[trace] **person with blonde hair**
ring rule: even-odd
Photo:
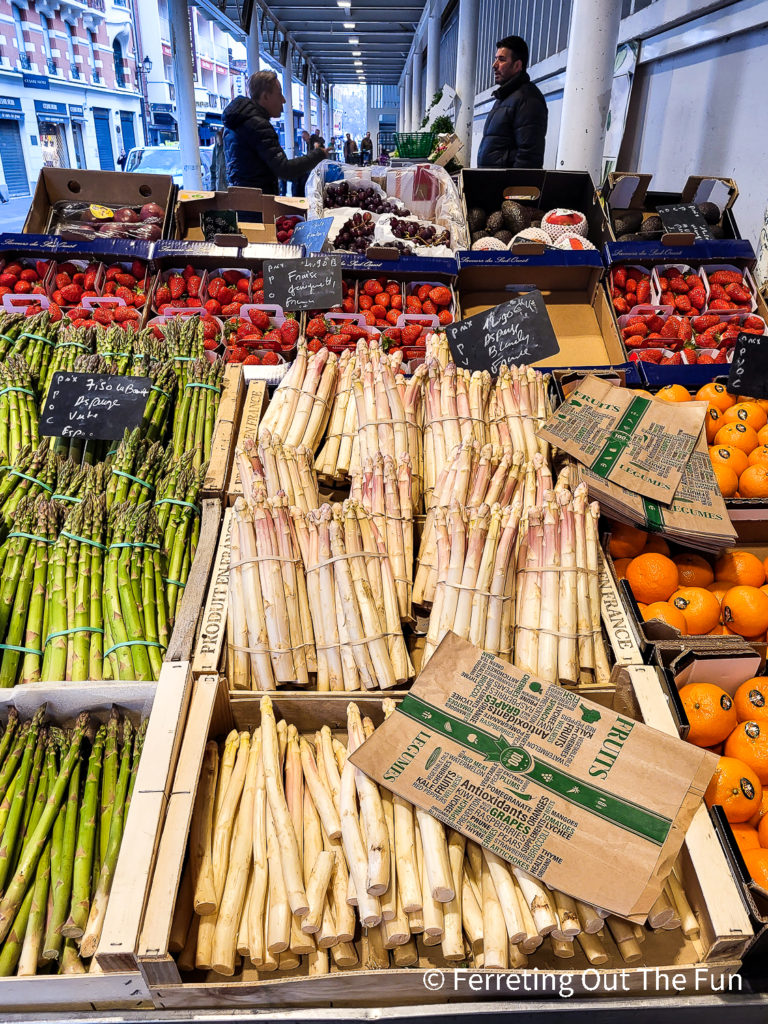
[[[327,156],[325,148],[314,148],[304,155],[293,159],[287,158],[271,120],[281,117],[286,100],[275,72],[262,70],[250,76],[248,87],[249,95],[235,98],[223,111],[224,135],[224,146],[229,186],[253,187],[272,195],[278,194],[280,180],[299,181]],[[309,132],[303,131],[304,142],[309,141]]]

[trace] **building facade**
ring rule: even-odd
[[[142,110],[137,67],[137,43],[129,0],[38,0],[33,4],[25,0],[0,0],[0,191],[11,197],[30,195],[42,166],[69,166],[82,169],[117,170],[122,155],[143,142]]]

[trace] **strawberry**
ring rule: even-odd
[[[692,307],[693,307],[697,310],[702,310],[706,303],[706,293],[703,287],[696,287],[689,292],[688,297]]]
[[[627,270],[623,266],[616,269],[613,275],[614,286],[618,289],[622,290],[625,288],[627,279]]]
[[[437,306],[450,306],[452,299],[450,290],[444,286],[440,286],[431,289],[428,294],[429,299]]]
[[[315,317],[308,322],[306,330],[306,334],[307,338],[320,338],[325,336],[328,332],[325,320],[321,317]]]
[[[400,315],[400,311],[394,308],[387,313],[385,320],[389,323],[394,326],[396,326]]]
[[[615,310],[620,314],[624,314],[629,312],[629,305],[625,298],[617,297],[619,298],[614,298],[613,302]]]
[[[391,297],[391,309],[400,311],[403,307],[403,298],[401,294],[393,294]]]
[[[709,302],[709,310],[729,310],[735,308],[735,305],[727,299],[718,298]]]
[[[640,348],[645,344],[645,338],[639,335],[632,335],[625,338],[624,342],[627,349]]]
[[[674,304],[676,309],[684,313],[691,311],[691,302],[687,295],[681,294],[675,295]]]
[[[243,279],[243,275],[240,271],[233,269],[227,269],[222,272],[222,276],[225,282],[229,285],[236,285],[239,280]],[[246,282],[247,278],[245,278]]]
[[[373,306],[374,300],[372,296],[365,294],[360,295],[358,304],[360,311],[364,311],[369,309]]]
[[[19,275],[20,280],[30,283],[34,283],[38,280],[38,276],[35,270],[29,268],[21,271]]]
[[[422,328],[417,324],[409,324],[401,329],[401,337],[403,345],[413,344],[420,338]]]
[[[0,274],[0,285],[10,288],[14,287],[18,279],[16,275],[7,271]]]
[[[373,316],[374,320],[378,319],[385,318],[387,314],[387,311],[381,304],[375,303],[368,312]]]
[[[374,310],[370,310],[362,314],[365,320],[367,326],[375,326],[377,322],[382,323],[380,322],[386,323],[387,322],[380,317],[378,319],[377,316],[373,311]],[[382,317],[384,315],[382,312]],[[377,307],[373,307],[374,309]]]
[[[453,314],[447,309],[441,309],[438,315],[439,325],[444,326],[453,322]]]
[[[205,303],[204,307],[207,313],[215,316],[221,312],[221,304],[214,299],[210,299]]]
[[[194,274],[187,277],[187,291],[190,296],[198,296],[202,280],[201,276]]]
[[[307,347],[309,352],[312,353],[319,351],[323,346],[322,341],[317,337],[313,337],[308,343]]]
[[[247,313],[252,324],[263,331],[269,329],[270,325],[270,320],[266,311],[259,309],[252,309]]]
[[[134,296],[132,290],[124,286],[119,286],[115,292],[115,296],[124,300],[126,304],[133,305],[133,300]]]
[[[280,358],[276,352],[268,351],[263,355],[262,360],[262,365],[278,365],[280,362]]]
[[[277,328],[273,328],[265,333],[264,333],[263,337],[265,341],[272,341],[281,342],[281,336],[279,331]]]
[[[724,285],[730,283],[743,283],[743,276],[740,272],[736,271],[718,270],[709,275],[710,284]]]
[[[68,305],[77,304],[80,300],[84,291],[80,286],[73,284],[69,284],[61,288],[61,299],[62,303]]]
[[[765,324],[761,317],[754,314],[751,314],[745,318],[741,329],[749,332],[756,331],[762,334],[765,329]]]
[[[184,295],[186,283],[184,277],[177,274],[172,274],[167,281],[167,285],[169,289],[171,299],[177,299]]]
[[[662,352],[658,349],[652,349],[654,350],[634,351],[629,354],[630,361],[637,362],[646,362],[659,364],[662,360]]]
[[[690,341],[692,339],[693,333],[692,327],[689,318],[682,318],[678,328],[677,338],[679,341],[686,342]]]
[[[751,294],[742,284],[733,282],[726,285],[725,288],[726,293],[731,300],[738,303],[744,303],[751,304]]]
[[[250,354],[243,361],[243,365],[260,365],[261,361],[258,355],[254,354]]]
[[[391,304],[391,298],[390,294],[385,291],[376,296],[376,304],[386,309],[390,308]]]
[[[407,296],[405,307],[407,313],[421,313],[423,308],[422,303],[416,296]]]
[[[247,356],[247,350],[241,346],[232,347],[228,352],[229,362],[242,362]]]
[[[349,313],[355,312],[355,308],[354,299],[350,297],[344,299],[340,308],[334,307],[334,310]]]
[[[294,319],[286,319],[279,329],[279,333],[281,342],[284,346],[292,347],[297,343],[299,335],[299,323]]]
[[[648,279],[645,279],[638,282],[637,289],[637,303],[639,304],[648,303],[650,296],[650,283]]]
[[[669,283],[669,290],[676,294],[687,294],[690,289],[688,285],[681,276],[670,278]]]
[[[363,288],[366,294],[371,295],[376,295],[385,289],[378,279],[369,279],[364,282]]]
[[[676,352],[671,355],[663,357],[660,361],[662,365],[679,365],[683,363],[682,357],[680,353]]]
[[[401,286],[397,282],[393,281],[389,281],[385,287],[384,291],[392,296],[400,294],[401,290]]]

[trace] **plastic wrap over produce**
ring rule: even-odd
[[[325,206],[325,190],[327,186],[343,180],[358,188],[371,188],[387,197],[388,201],[404,208],[404,215],[414,216],[450,232],[450,250],[469,248],[469,238],[463,216],[458,192],[450,176],[441,166],[423,164],[402,168],[357,167],[324,160],[310,175],[306,188],[309,218],[336,216],[339,210]],[[445,255],[442,247],[415,250],[417,254],[434,256]],[[338,228],[335,221],[329,236],[332,241]]]

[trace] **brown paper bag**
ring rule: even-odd
[[[384,724],[351,757],[352,762],[379,783],[559,891],[639,923],[644,922],[678,854],[686,832],[718,761],[714,755],[618,714],[555,685],[544,683],[448,633],[411,690]]]
[[[630,390],[612,385],[603,379],[591,374],[581,382],[538,431],[538,435],[571,455],[598,476],[633,492],[663,503],[672,501],[703,425],[707,406],[704,402],[666,403],[638,395]]]

